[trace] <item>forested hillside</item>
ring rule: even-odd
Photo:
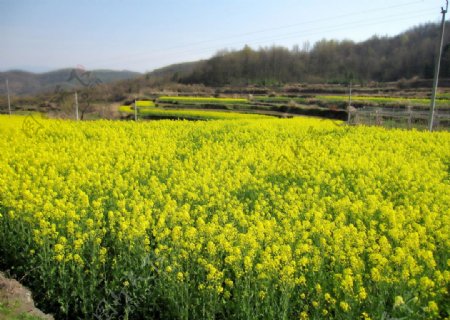
[[[350,80],[357,81],[394,81],[404,78],[432,78],[439,36],[439,26],[432,23],[415,27],[395,37],[386,37],[374,36],[366,41],[358,43],[348,40],[343,41],[329,40],[323,40],[316,43],[310,48],[307,44],[301,47],[297,46],[291,49],[275,46],[256,50],[247,46],[238,51],[231,51],[223,50],[210,59],[197,66],[190,74],[179,79],[182,83],[202,83],[206,85],[247,84],[259,84],[266,85],[291,82],[346,82]],[[441,72],[441,77],[450,77],[450,25],[447,23]]]

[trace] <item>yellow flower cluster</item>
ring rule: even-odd
[[[244,98],[227,98],[205,97],[183,96],[160,96],[158,99],[159,102],[184,103],[189,103],[218,104],[216,103],[223,104],[243,104],[248,103],[248,100]]]
[[[355,101],[365,103],[389,104],[394,105],[398,104],[420,106],[430,106],[430,99],[416,98],[395,97],[391,97],[361,96],[352,96],[352,100]],[[331,95],[327,95],[325,96],[316,96],[315,98],[319,100],[331,101],[336,102],[347,102],[349,98],[345,96]],[[439,95],[436,104],[437,106],[447,108],[450,106],[450,99],[444,95]]]
[[[136,106],[139,107],[145,107],[143,108],[153,107],[155,106],[154,102],[149,100],[137,100],[136,102]]]
[[[138,117],[161,117],[166,119],[170,118],[177,119],[202,120],[226,120],[249,119],[254,119],[267,118],[268,116],[263,115],[259,114],[249,113],[243,113],[222,111],[210,110],[204,110],[188,109],[184,108],[180,109],[165,109],[160,107],[156,107],[147,107],[139,108],[138,113]],[[134,114],[134,110],[132,106],[120,106],[118,110],[122,113],[127,114]]]
[[[0,258],[20,272],[28,274],[30,285],[43,293],[43,303],[58,304],[61,317],[93,318],[106,300],[117,314],[133,318],[155,317],[178,319],[230,318],[243,319],[368,319],[393,318],[429,319],[449,317],[450,253],[450,134],[338,126],[334,123],[315,119],[273,119],[267,118],[201,122],[170,121],[134,122],[70,122],[39,119],[40,130],[33,135],[25,133],[21,117],[0,116]]]
[[[130,105],[125,105],[119,106],[118,110],[121,112],[127,113],[131,113],[134,112],[134,104],[139,108],[141,109],[152,108],[156,106],[154,102],[149,100],[136,100],[135,102]]]

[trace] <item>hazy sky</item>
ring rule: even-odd
[[[364,40],[374,35],[395,35],[409,28],[423,23],[441,21],[440,8],[446,0],[379,0],[375,1],[361,0],[318,1],[308,0],[133,0],[0,0],[0,71],[17,68],[33,71],[46,71],[59,68],[81,65],[88,69],[125,69],[143,72],[174,63],[208,58],[221,49],[240,49],[246,44],[256,49],[262,46],[280,45],[288,47],[308,41],[312,44],[321,39],[350,39],[356,41]]]

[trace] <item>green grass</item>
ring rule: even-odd
[[[373,104],[388,105],[400,105],[423,106],[430,106],[430,99],[414,98],[392,97],[385,97],[363,96],[352,96],[352,101],[357,102],[365,102]],[[326,95],[322,95],[320,96],[316,96],[315,99],[324,101],[333,102],[348,102],[348,96]],[[436,101],[436,105],[440,107],[450,107],[450,100],[443,98]]]
[[[263,96],[253,97],[253,101],[259,102],[274,103],[288,103],[292,101],[293,101],[300,104],[304,104],[308,102],[308,98],[290,97],[279,96],[271,97]]]
[[[248,100],[243,98],[225,98],[203,97],[192,97],[188,96],[184,97],[170,96],[162,96],[158,98],[158,102],[175,103],[201,104],[243,104],[248,103]]]
[[[146,108],[138,108],[138,115],[141,117],[154,117],[173,118],[177,118],[193,120],[217,120],[240,119],[254,119],[267,117],[267,116],[256,114],[249,114],[233,112],[228,112],[209,110],[179,109],[171,109],[173,110],[159,108],[155,107],[150,107]],[[132,106],[123,105],[119,107],[119,111],[123,113],[134,114],[134,110]]]
[[[349,99],[347,95],[317,95],[309,98],[291,97],[278,96],[274,97],[261,96],[253,98],[253,101],[269,103],[288,103],[292,101],[301,104],[307,104],[316,102],[339,103],[348,102]],[[430,99],[416,98],[392,97],[361,96],[352,96],[352,101],[362,103],[382,105],[399,105],[424,106],[428,107],[430,104]],[[445,94],[438,94],[436,104],[439,107],[450,107],[450,92]]]
[[[439,99],[450,100],[450,92],[446,93],[437,94],[437,99]]]
[[[18,313],[10,306],[0,301],[0,319],[5,320],[40,320],[43,318],[38,317],[22,312]]]
[[[178,118],[186,119],[199,120],[219,120],[242,119],[248,119],[267,118],[267,116],[255,114],[248,114],[232,112],[209,111],[199,110],[171,110],[153,108],[147,109],[139,110],[139,116],[146,116]]]

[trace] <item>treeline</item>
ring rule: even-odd
[[[223,50],[210,59],[198,64],[189,74],[180,76],[175,73],[172,80],[187,84],[198,83],[211,86],[260,84],[265,85],[298,82],[322,82],[332,83],[377,81],[384,82],[416,77],[423,78],[429,78],[433,77],[439,34],[439,25],[430,23],[413,28],[395,37],[384,37],[374,36],[366,41],[358,43],[348,40],[341,41],[331,40],[323,40],[316,43],[310,49],[307,44],[302,47],[296,46],[290,50],[283,47],[272,47],[255,50],[247,46],[238,51],[231,51]],[[447,23],[441,72],[441,77],[450,77],[450,25]]]

